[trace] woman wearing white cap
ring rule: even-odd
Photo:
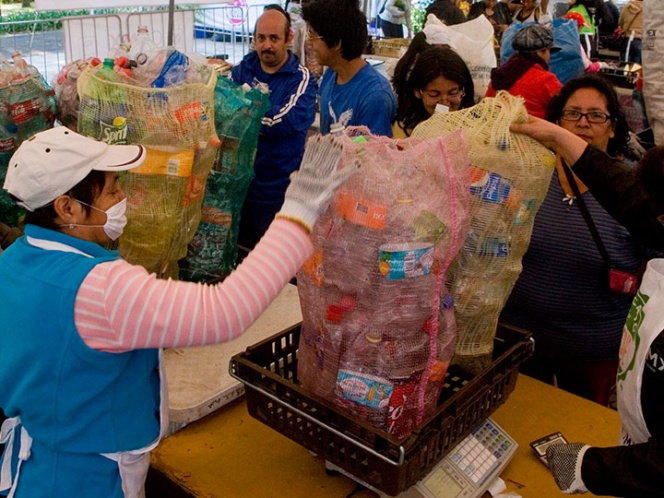
[[[0,255],[0,309],[5,323],[0,331],[0,405],[9,418],[3,424],[1,442],[5,443],[4,463],[0,471],[0,490],[19,497],[141,497],[149,462],[149,450],[157,444],[166,424],[167,408],[165,385],[160,379],[159,358],[161,348],[194,346],[228,341],[241,334],[269,304],[313,251],[308,233],[338,186],[353,172],[354,168],[337,169],[342,147],[329,136],[309,143],[300,169],[287,191],[284,205],[263,239],[232,275],[216,286],[158,280],[143,269],[119,259],[118,252],[106,249],[122,234],[126,199],[117,182],[117,172],[139,166],[145,157],[142,146],[105,145],[61,127],[38,134],[21,145],[10,161],[4,188],[27,210],[25,234]]]

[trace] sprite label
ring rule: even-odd
[[[102,121],[100,123],[100,140],[108,144],[127,144],[127,139],[128,131],[126,118],[121,116],[117,116],[110,125]]]

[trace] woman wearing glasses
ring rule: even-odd
[[[622,330],[632,301],[633,293],[621,293],[609,287],[609,266],[637,275],[645,262],[656,255],[635,243],[626,229],[617,223],[601,206],[585,185],[577,177],[559,156],[549,189],[535,220],[530,246],[522,261],[523,270],[501,315],[501,320],[532,331],[536,342],[535,355],[521,368],[524,373],[604,405],[608,404],[614,390]],[[587,75],[569,81],[550,103],[548,118],[594,147],[613,156],[625,156],[629,138],[628,127],[620,108],[618,98],[610,83],[596,75]],[[599,243],[591,233],[593,223],[599,236]],[[606,259],[602,254],[602,246],[606,252]]]
[[[452,49],[446,46],[435,46],[427,43],[425,34],[421,31],[413,39],[408,50],[396,65],[392,82],[397,99],[397,112],[396,121],[393,127],[393,138],[404,138],[410,135],[415,126],[432,115],[439,104],[445,106],[450,112],[473,106],[474,85],[470,71],[461,57]]]

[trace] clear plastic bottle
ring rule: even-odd
[[[11,54],[12,62],[13,60],[14,81],[18,82],[26,80],[30,77],[30,73],[27,62],[22,58],[20,52],[16,51]]]
[[[0,115],[0,165],[6,166],[16,148],[17,142],[17,126],[9,120],[9,118],[5,112],[1,112]]]
[[[389,377],[389,367],[387,349],[388,343],[383,340],[382,332],[372,325],[368,330],[358,335],[356,339],[345,352],[340,361],[336,384],[335,399],[338,404],[358,416],[366,420],[376,427],[382,429],[386,429],[389,402],[394,386]]]
[[[130,47],[128,53],[129,59],[135,61],[138,67],[144,66],[148,61],[153,51],[159,47],[157,45],[153,40],[150,34],[147,26],[139,26],[135,35],[130,41]]]
[[[427,364],[430,349],[429,345],[430,335],[421,329],[412,333],[406,338],[402,338],[386,342],[385,352],[387,356],[387,362],[390,366],[388,375],[393,387],[393,391],[389,401],[386,430],[398,437],[402,437],[411,432],[415,428],[417,417],[419,390],[421,386],[421,378]]]
[[[151,86],[154,88],[161,88],[175,86],[179,85],[185,82],[187,76],[188,62],[187,56],[183,53],[177,50],[173,50],[165,61],[157,78],[152,82]]]
[[[94,103],[98,108],[98,123],[93,123],[96,133],[94,137],[109,144],[124,144],[128,143],[129,128],[127,118],[127,111],[126,94],[121,85],[124,81],[121,75],[114,70],[114,59],[110,58],[105,58],[101,67],[99,67],[95,73],[96,76],[104,81],[107,87],[103,93],[105,99]]]

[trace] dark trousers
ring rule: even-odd
[[[393,23],[383,20],[378,17],[377,20],[380,24],[383,34],[385,38],[403,38],[403,25]]]
[[[520,372],[531,377],[556,386],[562,389],[605,406],[608,406],[610,400],[615,391],[618,360],[602,362],[591,362],[579,360],[554,360],[533,356],[520,367]]]
[[[280,209],[283,203],[283,198],[272,202],[260,201],[253,200],[248,196],[242,208],[239,227],[238,240],[238,245],[250,250],[253,249],[260,239],[264,234]]]
[[[621,51],[621,60],[624,61],[641,64],[642,60],[642,39],[636,38],[632,40],[630,45],[629,54],[626,53],[627,49],[627,43],[626,41],[624,47]]]

